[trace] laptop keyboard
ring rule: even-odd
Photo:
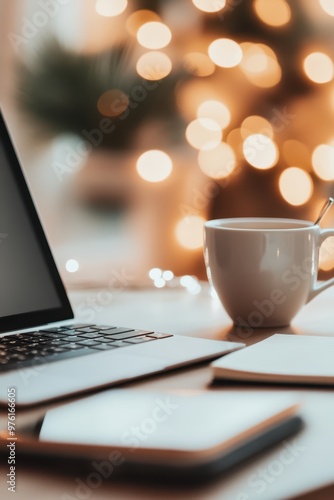
[[[44,363],[61,360],[94,353],[101,351],[108,351],[171,337],[173,335],[158,333],[153,331],[139,330],[123,327],[88,324],[77,324],[75,325],[43,329],[36,331],[11,335],[0,338],[0,372],[37,365]]]

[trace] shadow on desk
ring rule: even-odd
[[[246,326],[242,326],[231,324],[231,325],[222,330],[219,335],[216,339],[220,340],[224,340],[234,342],[242,342],[248,345],[256,343],[263,340],[276,333],[296,335],[301,335],[302,331],[298,328],[291,325],[281,328],[253,328],[247,325]]]

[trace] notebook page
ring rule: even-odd
[[[334,337],[308,336],[297,336],[285,334],[276,334],[265,340],[219,359],[211,364],[219,373],[219,368],[253,373],[302,376],[327,377],[334,377]]]

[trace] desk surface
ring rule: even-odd
[[[296,497],[308,500],[334,498],[334,445],[333,431],[334,409],[334,393],[332,389],[286,388],[280,386],[272,390],[293,392],[299,395],[303,403],[301,412],[306,424],[305,429],[296,436],[240,466],[205,486],[180,490],[131,482],[104,480],[97,489],[78,490],[78,485],[87,484],[88,470],[80,470],[74,463],[70,470],[59,462],[52,465],[43,465],[33,460],[17,465],[17,486],[15,498],[19,500],[69,500],[85,498],[104,500],[108,498],[127,499],[173,499],[177,498],[216,500],[246,500],[251,499],[274,500]],[[150,289],[136,290],[107,288],[95,290],[75,291],[70,294],[71,300],[79,321],[92,321],[119,324],[205,338],[238,340],[248,343],[257,342],[272,333],[268,330],[247,331],[235,328],[218,301],[210,296],[208,287],[204,285],[200,294],[192,295],[183,289]],[[141,390],[205,389],[212,391],[225,391],[268,390],[269,386],[257,386],[227,383],[211,387],[211,374],[207,364],[202,365],[130,383],[125,386]],[[334,290],[327,290],[302,309],[290,327],[280,331],[287,333],[313,335],[334,335]],[[17,410],[18,425],[37,420],[52,405],[46,405],[32,410]],[[2,474],[0,480],[1,498],[12,498],[7,490],[6,479]],[[293,460],[284,464],[280,458],[288,446]],[[6,416],[3,411],[0,415],[1,424],[5,421]],[[315,490],[319,492],[306,493]]]

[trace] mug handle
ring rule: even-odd
[[[310,291],[307,300],[306,304],[310,301],[320,293],[330,287],[334,285],[334,278],[332,278],[322,283],[324,284],[318,285],[316,284]],[[328,237],[333,236],[334,236],[334,229],[322,229],[324,230],[320,230],[320,233],[318,243],[318,249],[319,251],[321,245]]]

